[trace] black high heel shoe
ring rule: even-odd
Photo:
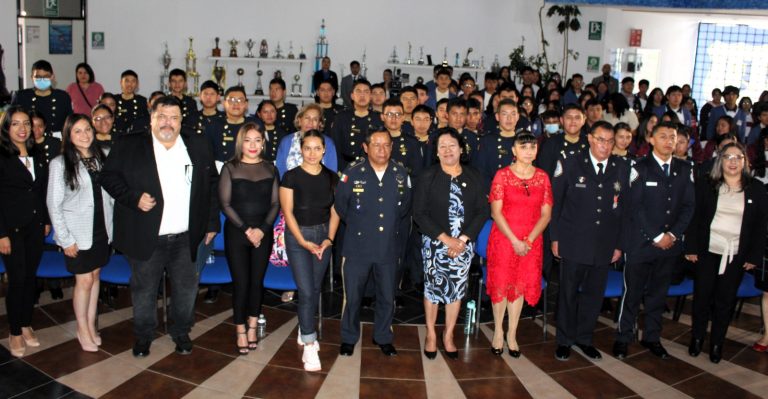
[[[430,351],[424,350],[423,352],[426,357],[430,360],[434,360],[435,359],[437,355],[437,351]]]
[[[510,356],[514,358],[518,358],[521,356],[521,352],[519,350],[515,350],[509,349],[508,351]]]
[[[496,356],[501,356],[503,353],[503,348],[497,348],[491,347],[491,353]]]

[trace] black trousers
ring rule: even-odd
[[[10,230],[8,236],[11,242],[11,255],[3,255],[2,259],[8,276],[8,290],[6,296],[6,305],[10,334],[15,335],[21,335],[21,328],[31,326],[32,317],[36,293],[36,274],[42,255],[44,239],[44,226],[34,223],[24,227]]]
[[[724,342],[733,311],[739,286],[744,275],[744,259],[737,255],[727,266],[723,275],[718,274],[721,255],[714,254],[709,252],[699,257],[698,263],[695,268],[692,322],[693,337],[701,339],[705,338],[708,322],[712,322],[710,343],[720,345]]]
[[[261,312],[263,293],[263,281],[272,247],[272,229],[266,230],[259,247],[255,247],[247,238],[244,232],[237,228],[227,221],[224,228],[225,252],[233,283],[233,324],[245,324],[248,317],[258,317]]]
[[[570,346],[574,344],[592,345],[593,332],[600,312],[605,290],[610,265],[590,265],[574,262],[563,258],[560,262],[560,280],[557,313],[557,331],[556,338],[558,345]]]
[[[628,257],[624,272],[624,290],[616,340],[627,344],[633,340],[635,322],[641,301],[644,305],[645,314],[643,340],[647,342],[659,342],[662,323],[662,315],[664,311],[667,294],[678,257],[674,256],[662,257],[644,262],[634,262]]]
[[[341,332],[342,343],[355,344],[360,338],[360,304],[370,275],[373,279],[376,297],[374,319],[374,330],[373,339],[379,344],[392,344],[393,334],[391,326],[394,312],[394,304],[396,263],[380,263],[364,258],[344,258],[342,262],[342,276],[344,284],[344,303],[342,311]]]

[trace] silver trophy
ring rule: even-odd
[[[231,47],[230,48],[229,57],[236,58],[238,57],[237,52],[237,46],[239,43],[239,41],[233,38],[227,43],[229,43]]]
[[[161,89],[164,93],[168,93],[170,89],[168,85],[169,75],[169,68],[171,64],[172,60],[168,47],[167,42],[165,42],[164,45],[165,50],[162,56],[162,61],[164,69],[163,73],[161,76]]]
[[[247,50],[247,52],[245,56],[247,58],[254,58],[254,55],[252,50],[256,43],[253,39],[248,39],[245,43]]]
[[[497,73],[499,72],[501,68],[498,54],[496,54],[494,58],[494,60],[491,66],[491,71],[495,73]]]
[[[216,60],[214,65],[212,73],[212,75],[214,79],[220,88],[224,86],[225,82],[226,72],[224,67],[218,65],[218,60]]]
[[[455,60],[454,67],[459,67],[460,65],[460,55],[457,51],[457,53],[455,53]]]
[[[424,55],[423,46],[420,46],[420,51],[419,58],[417,64],[419,65],[423,65],[425,64]]]
[[[412,53],[412,46],[410,42],[408,42],[408,55],[405,61],[405,64],[409,65],[413,64]]]
[[[466,55],[463,61],[462,66],[463,67],[470,67],[471,65],[469,58],[470,53],[474,50],[472,49],[474,48],[470,47],[467,50]]]
[[[395,64],[399,63],[399,62],[396,45],[395,47],[394,45],[393,50],[390,56],[389,63]]]
[[[244,87],[243,83],[242,82],[242,76],[243,76],[245,72],[243,68],[238,68],[236,71],[237,76],[238,74],[238,81],[237,86]]]
[[[266,39],[262,39],[260,43],[259,52],[259,57],[262,58],[268,58],[268,45]]]
[[[442,62],[442,66],[448,66],[447,53],[447,47],[444,47],[444,57]]]
[[[299,59],[303,60],[307,58],[306,54],[304,52],[303,46],[300,47]]]
[[[277,46],[276,46],[274,58],[279,59],[280,59],[284,58],[282,54],[282,50],[280,44],[280,42],[278,42]]]
[[[257,76],[257,80],[256,89],[254,93],[256,95],[264,95],[264,93],[261,78],[263,76],[263,72],[260,68],[260,62],[257,62],[257,73],[256,71]]]
[[[293,52],[293,48],[292,41],[289,41],[289,51],[288,49],[287,59],[295,59],[295,56]]]
[[[297,97],[301,97],[302,95],[302,86],[299,82],[301,78],[300,74],[295,74],[293,78],[294,82],[291,86],[291,96]]]

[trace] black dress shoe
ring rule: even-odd
[[[57,288],[52,288],[51,287],[50,292],[52,299],[62,299],[63,297],[63,292],[61,288],[59,287],[55,287]]]
[[[696,357],[701,353],[703,344],[703,339],[699,339],[695,338],[692,337],[689,346],[688,351],[690,356],[695,357]]]
[[[559,345],[556,350],[555,357],[558,360],[562,361],[566,361],[569,359],[571,351],[569,346],[561,345]]]
[[[584,355],[593,360],[600,360],[603,358],[602,357],[598,350],[593,346],[592,345],[576,344],[577,347],[581,350]]]
[[[339,354],[342,356],[352,356],[354,352],[354,350],[355,344],[343,343],[340,345]]]
[[[456,351],[450,352],[446,350],[445,353],[448,358],[454,360],[458,359],[458,350]]]
[[[361,307],[364,309],[369,309],[373,308],[373,303],[374,301],[372,297],[363,297],[363,298],[361,301]]]
[[[618,359],[625,359],[628,353],[628,344],[624,342],[616,341],[615,340],[613,347],[613,355]]]
[[[398,308],[404,308],[405,306],[405,300],[403,296],[397,296],[395,299],[395,307]]]
[[[521,352],[518,350],[507,349],[510,356],[514,358],[518,358],[521,356]]]
[[[391,344],[380,344],[379,347],[383,354],[387,356],[397,356],[397,351],[393,345]]]
[[[503,354],[503,348],[495,348],[491,347],[491,351],[493,355],[500,356]]]
[[[133,351],[132,349],[133,356],[139,358],[148,356],[150,353],[150,349],[151,341],[145,340],[136,340],[133,346]]]
[[[437,355],[437,351],[431,351],[423,350],[424,354],[429,360],[433,360],[435,359]]]
[[[214,287],[209,287],[207,291],[205,296],[204,301],[207,304],[211,304],[215,303],[218,299],[219,291],[219,289]]]
[[[668,353],[665,349],[660,342],[654,342],[640,341],[641,345],[646,348],[654,355],[662,359],[667,359],[670,357]]]
[[[186,334],[173,338],[173,340],[176,344],[175,350],[177,354],[184,355],[189,355],[193,348],[193,344],[190,337]]]
[[[710,360],[711,362],[716,364],[720,362],[722,358],[722,345],[712,345],[710,349]]]

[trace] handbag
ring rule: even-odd
[[[269,262],[278,267],[284,267],[288,266],[288,262],[285,241],[285,229],[286,227],[284,214],[281,210],[276,221],[273,228],[273,244],[271,253],[269,258]]]

